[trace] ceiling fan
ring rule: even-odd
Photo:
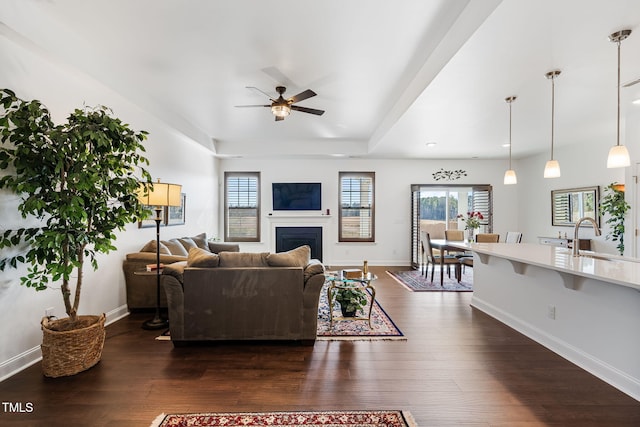
[[[274,115],[275,117],[275,121],[281,121],[290,114],[291,110],[303,112],[320,116],[324,113],[324,110],[315,109],[299,106],[294,104],[317,95],[314,91],[308,89],[290,98],[286,99],[282,96],[286,91],[285,86],[277,86],[276,91],[279,95],[278,99],[273,99],[269,94],[255,87],[246,87],[249,89],[255,90],[267,96],[273,103],[266,105],[241,105],[236,107],[269,107]]]

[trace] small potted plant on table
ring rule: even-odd
[[[340,305],[343,317],[355,317],[358,310],[362,310],[367,305],[368,301],[365,291],[363,289],[356,287],[347,286],[343,287],[337,287],[335,295],[335,299]]]

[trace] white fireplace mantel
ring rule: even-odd
[[[307,214],[283,214],[273,215],[269,214],[266,218],[271,221],[290,220],[298,220],[307,221],[311,219],[320,220],[329,220],[333,217],[330,215],[319,215],[315,214],[311,215]]]

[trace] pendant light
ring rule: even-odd
[[[545,74],[546,78],[551,80],[552,84],[552,96],[551,119],[551,156],[550,160],[546,162],[544,173],[544,178],[555,178],[561,176],[560,167],[558,161],[553,159],[554,141],[554,130],[555,96],[555,83],[554,79],[561,74],[561,70],[555,70],[549,72]]]
[[[504,177],[503,185],[510,185],[517,184],[517,177],[515,172],[512,168],[511,161],[512,163],[512,128],[511,121],[512,113],[512,109],[511,104],[516,98],[515,96],[511,96],[504,99],[509,104],[509,169],[505,172]]]
[[[616,32],[609,36],[610,41],[617,43],[618,51],[617,74],[617,144],[611,148],[608,155],[607,164],[607,168],[613,168],[626,167],[630,166],[630,158],[628,150],[624,145],[620,145],[620,51],[621,41],[625,40],[631,33],[629,29]]]

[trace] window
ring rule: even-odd
[[[259,172],[225,172],[225,228],[224,235],[225,241],[234,242],[249,242],[260,241],[260,176]]]
[[[339,226],[339,242],[375,242],[374,188],[375,184],[374,179],[375,177],[375,172],[339,172],[340,189]]]

